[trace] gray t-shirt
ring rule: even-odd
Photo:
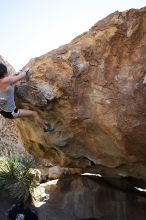
[[[0,109],[1,109],[7,112],[12,112],[14,111],[16,107],[14,97],[14,86],[10,85],[9,89],[6,91],[0,91]]]

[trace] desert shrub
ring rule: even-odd
[[[2,188],[8,191],[11,198],[15,200],[15,201],[24,202],[31,198],[33,190],[34,186],[35,187],[34,177],[29,170],[35,166],[35,160],[27,157],[21,157],[16,155],[12,155],[8,157],[0,157],[0,186],[1,190]]]

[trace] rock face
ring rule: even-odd
[[[38,111],[40,115],[46,122],[50,122],[55,129],[52,133],[46,134],[32,122],[26,119],[17,121],[17,126],[20,131],[23,143],[30,153],[49,160],[54,164],[64,167],[77,167],[87,171],[100,173],[104,176],[131,176],[146,179],[146,141],[145,137],[146,131],[146,36],[146,7],[139,10],[134,9],[123,12],[116,12],[110,15],[96,24],[87,32],[75,38],[72,42],[35,59],[31,59],[27,66],[32,68],[34,73],[29,83],[23,82],[17,87],[18,107],[32,109]]]
[[[145,205],[146,207],[146,198],[138,195],[134,192],[125,192],[115,189],[107,184],[100,178],[96,178],[84,176],[72,176],[60,180],[56,183],[51,181],[45,186],[48,196],[48,200],[46,200],[44,204],[37,208],[39,220],[55,220],[53,219],[60,220],[118,220],[145,220],[146,212]],[[9,195],[0,190],[1,195],[0,202],[0,220],[7,220],[5,213],[10,208],[14,201],[10,201]],[[41,192],[41,197],[43,197],[44,191],[42,187]]]
[[[92,219],[113,219],[144,220],[146,215],[145,210],[146,199],[135,195],[135,187],[146,188],[146,141],[145,137],[146,131],[146,7],[139,10],[132,9],[124,12],[116,12],[110,15],[93,26],[88,32],[84,33],[76,38],[69,44],[63,46],[44,55],[31,60],[26,66],[31,68],[34,72],[28,83],[24,80],[18,85],[16,90],[18,107],[28,109],[36,110],[46,123],[50,122],[55,131],[50,133],[45,133],[31,121],[25,118],[12,121],[8,121],[0,119],[1,130],[0,135],[0,147],[1,151],[20,151],[24,145],[28,152],[44,160],[44,164],[57,165],[65,169],[74,168],[82,172],[92,172],[100,174],[107,182],[125,191],[130,191],[130,194],[119,191],[109,187],[101,180],[102,186],[84,177],[79,177],[67,180],[61,180],[54,192],[50,196],[49,202],[40,208],[40,212],[47,208],[46,216],[50,219]],[[0,61],[5,62],[1,57]]]
[[[145,137],[146,129],[146,57],[146,8],[139,10],[131,10],[124,12],[116,12],[110,15],[96,24],[87,32],[79,36],[69,44],[63,46],[40,57],[30,60],[27,66],[32,68],[34,73],[29,83],[22,82],[18,87],[17,92],[22,101],[18,106],[37,110],[46,122],[50,122],[55,129],[55,131],[49,134],[44,134],[39,128],[25,120],[23,124],[18,122],[23,139],[24,144],[30,152],[34,152],[38,156],[44,157],[50,160],[55,164],[66,167],[77,167],[86,169],[92,166],[95,170],[102,166],[115,169],[117,174],[124,175],[130,175],[146,177],[146,141]]]
[[[54,187],[50,190],[49,197],[48,201],[44,204],[38,208],[38,215],[40,220],[48,219],[51,220],[57,219],[62,220],[95,220],[93,219],[101,220],[105,220],[109,219],[114,220],[145,220],[146,212],[145,205],[146,207],[146,198],[139,196],[134,193],[129,192],[123,192],[108,186],[105,182],[102,182],[101,178],[91,178],[85,176],[81,176],[75,177],[73,176],[68,178],[57,181],[56,187]]]

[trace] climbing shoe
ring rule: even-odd
[[[47,128],[44,128],[44,132],[53,132],[54,130],[54,128],[49,125],[48,126]]]

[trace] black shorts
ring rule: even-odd
[[[0,113],[4,118],[13,119],[18,117],[19,115],[19,109],[15,108],[16,109],[12,112],[6,112],[2,110],[1,112],[0,110]]]

